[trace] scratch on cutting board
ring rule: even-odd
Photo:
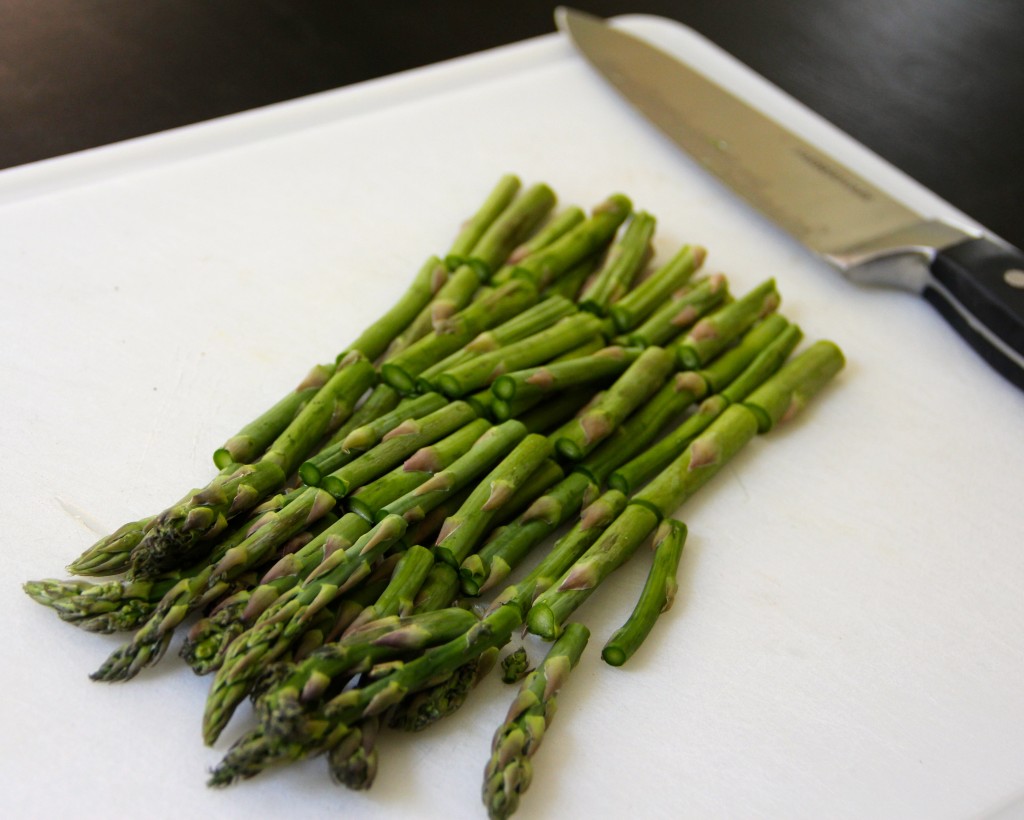
[[[93,517],[60,497],[55,495],[56,501],[71,518],[84,526],[98,536],[102,536],[109,533],[110,529],[104,526]]]

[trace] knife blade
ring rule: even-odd
[[[718,179],[849,279],[861,283],[899,287],[922,295],[991,366],[1019,388],[1024,389],[1024,253],[997,238],[919,214],[832,157],[673,56],[599,18],[561,6],[555,12],[556,24],[590,65],[652,123]]]

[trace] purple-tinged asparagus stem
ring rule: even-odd
[[[649,634],[660,614],[668,610],[673,603],[678,586],[676,575],[687,533],[686,524],[667,517],[661,524],[655,535],[653,545],[654,556],[649,573],[636,605],[628,619],[607,641],[602,651],[602,658],[612,666],[621,666],[630,659]]]
[[[521,797],[532,780],[532,759],[538,750],[555,714],[557,696],[572,670],[577,664],[589,640],[590,632],[583,624],[574,623],[568,625],[559,639],[554,643],[541,664],[524,679],[503,723],[493,736],[491,756],[485,768],[482,797],[491,820],[505,820],[517,810]]]

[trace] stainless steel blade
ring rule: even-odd
[[[643,41],[590,15],[563,8],[556,13],[559,28],[569,35],[580,52],[630,102],[701,165],[804,244],[846,270],[897,250],[932,249],[963,239],[964,231],[925,219],[825,153],[744,102],[701,73]],[[881,277],[865,273],[863,277],[919,289],[919,283],[892,281],[901,274],[889,268]]]

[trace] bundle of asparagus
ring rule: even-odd
[[[648,275],[656,219],[615,193],[587,214],[574,205],[555,214],[555,195],[546,184],[524,189],[512,175],[502,178],[443,255],[428,257],[399,302],[328,364],[317,365],[295,390],[228,439],[213,455],[219,474],[166,510],[126,524],[72,561],[70,572],[100,579],[28,582],[25,591],[65,620],[91,631],[135,631],[92,676],[99,681],[128,680],[163,656],[177,627],[194,616],[181,654],[196,673],[214,675],[203,721],[203,738],[213,744],[244,697],[252,697],[258,724],[234,743],[210,779],[215,786],[254,776],[270,765],[325,754],[332,778],[351,788],[368,788],[378,769],[376,739],[382,728],[422,729],[458,708],[520,627],[555,645],[534,672],[523,647],[505,659],[506,679],[524,680],[486,765],[483,800],[491,817],[509,817],[530,781],[530,762],[553,715],[553,697],[586,646],[590,630],[568,618],[653,535],[654,559],[636,608],[601,653],[613,667],[629,661],[671,600],[687,527],[672,516],[749,441],[796,414],[844,365],[837,346],[820,340],[791,358],[803,334],[780,314],[777,284],[770,278],[743,294],[731,294],[724,274],[700,275],[705,249],[685,244]],[[534,565],[515,584],[501,587],[531,557]],[[563,533],[543,554],[533,554],[559,530]]]

